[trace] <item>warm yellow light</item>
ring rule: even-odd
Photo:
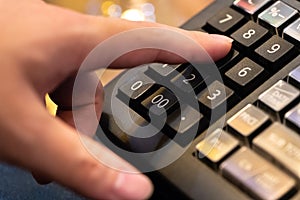
[[[108,14],[110,6],[111,6],[115,3],[112,1],[106,1],[104,2],[103,2],[101,6],[101,10],[103,15],[109,15],[109,12]]]
[[[51,115],[55,116],[57,108],[57,106],[50,98],[48,94],[45,96],[46,106],[47,109]]]
[[[121,17],[121,18],[133,21],[145,21],[145,17],[142,11],[137,9],[129,9],[125,11],[124,11]]]

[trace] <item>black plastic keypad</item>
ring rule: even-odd
[[[234,40],[232,49],[227,56],[215,63],[220,73],[222,80],[217,80],[212,76],[201,74],[199,68],[188,63],[171,65],[162,63],[149,63],[143,73],[138,73],[122,85],[118,90],[117,97],[125,103],[129,101],[129,106],[145,120],[151,123],[165,120],[165,124],[161,131],[165,135],[180,145],[184,147],[192,141],[180,141],[187,135],[199,136],[194,143],[193,156],[202,161],[208,166],[254,199],[288,199],[300,190],[299,184],[300,180],[299,171],[300,161],[300,139],[299,135],[300,127],[300,64],[299,49],[300,33],[299,2],[294,4],[288,3],[294,0],[277,1],[269,0],[235,0],[232,5],[218,10],[200,27],[195,27],[196,30],[227,35]],[[211,130],[207,129],[209,124],[219,123],[220,116],[225,118],[223,127]],[[212,113],[217,114],[213,120]]]

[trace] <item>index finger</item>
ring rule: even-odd
[[[217,60],[225,56],[230,50],[232,40],[226,36],[212,35],[196,31],[188,31],[156,23],[144,22],[134,22],[120,19],[90,16],[88,16],[59,8],[51,6],[50,12],[55,12],[55,17],[63,18],[56,26],[60,27],[58,34],[62,34],[65,39],[62,44],[55,44],[60,46],[59,50],[64,50],[63,55],[57,55],[69,65],[66,69],[68,74],[71,71],[76,71],[85,57],[96,45],[117,34],[136,29],[145,28],[145,31],[150,30],[149,28],[154,28],[176,33],[191,39],[207,52],[207,53],[213,60]],[[185,59],[179,56],[161,49],[139,49],[141,50],[121,56],[110,66],[119,68],[130,67],[146,63],[158,61],[169,63],[175,63],[184,62]],[[146,35],[141,35],[136,42],[158,43],[171,45],[172,48],[177,49],[181,48],[183,51],[188,52],[188,59],[192,59],[197,58],[197,51],[181,41],[178,41],[176,37],[166,37],[162,30],[160,33],[152,35],[150,33]],[[71,52],[66,52],[65,49],[72,50]],[[105,59],[105,57],[101,55],[98,56]],[[106,49],[110,51],[115,49]],[[119,43],[119,47],[123,46]],[[58,10],[60,10],[58,15]]]

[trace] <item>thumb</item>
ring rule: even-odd
[[[34,103],[28,107],[17,106],[10,112],[16,112],[21,117],[14,117],[18,124],[17,128],[14,123],[6,132],[1,139],[1,147],[4,159],[12,164],[16,164],[25,168],[43,175],[88,197],[95,199],[145,199],[152,193],[152,187],[150,182],[144,175],[140,174],[131,166],[108,150],[103,146],[80,134],[72,128],[59,119],[50,116],[44,109],[42,104]],[[101,156],[106,156],[113,160],[120,169],[125,169],[122,171],[118,171],[107,166],[100,162]],[[31,102],[37,102],[33,98]],[[87,149],[92,150],[88,153]]]

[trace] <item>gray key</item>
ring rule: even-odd
[[[282,118],[285,112],[289,110],[293,105],[292,103],[295,103],[295,101],[299,96],[299,90],[293,86],[281,80],[278,81],[278,82],[258,97],[260,107],[261,107],[271,114],[275,120],[278,119]]]
[[[231,152],[238,147],[239,143],[238,140],[223,130],[221,129],[216,129],[215,131],[208,135],[200,142],[196,145],[196,149],[198,154],[198,156],[201,160],[204,156],[205,157],[207,162],[213,167],[216,167],[217,164]]]
[[[269,116],[264,112],[258,108],[250,104],[246,106],[227,121],[227,123],[229,126],[229,130],[235,134],[242,139],[245,143],[249,145],[250,144],[250,140],[254,138],[254,137],[261,129],[265,127],[265,126],[269,120]]]
[[[300,64],[299,66],[291,71],[288,76],[288,82],[293,85],[297,88],[300,89]]]
[[[281,164],[285,168],[295,176],[299,179],[300,177],[300,138],[298,134],[290,129],[277,122],[273,124],[262,133],[253,140],[253,146],[257,151],[262,153]]]
[[[300,42],[300,19],[299,17],[296,21],[291,24],[286,28],[285,28],[283,32],[284,34],[284,38],[286,38],[291,41],[294,42],[292,41]]]
[[[176,69],[177,71],[181,65],[182,64],[178,65],[173,65],[157,63],[153,63],[149,65],[149,73],[153,74],[153,76],[157,76],[166,77],[173,73]]]
[[[295,186],[295,180],[290,177],[259,156],[249,149],[244,147],[224,162],[221,165],[221,171],[224,176],[239,186],[255,198],[264,199],[279,199],[284,197],[292,191]]]
[[[277,29],[290,19],[295,15],[297,14],[297,11],[295,9],[280,1],[278,1],[276,2],[263,12],[259,14],[258,18],[260,23],[265,23],[276,29],[276,31],[278,31]]]
[[[298,132],[300,132],[300,104],[297,105],[297,106],[292,109],[287,113],[285,115],[285,121],[288,126]]]

